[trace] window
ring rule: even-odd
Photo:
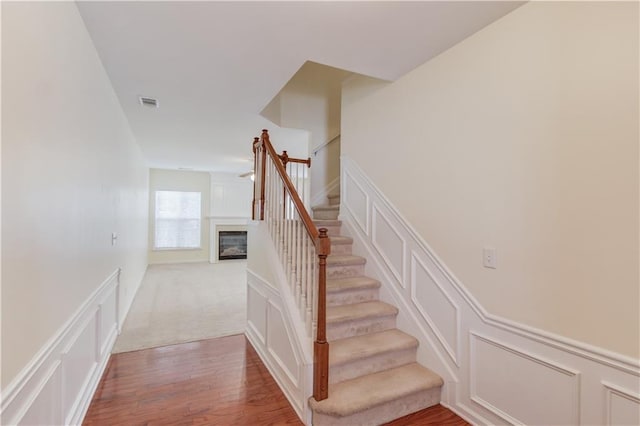
[[[200,248],[201,244],[201,192],[164,191],[155,191],[155,234],[154,249],[179,249]]]

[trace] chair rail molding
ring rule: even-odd
[[[515,322],[487,312],[409,223],[353,160],[343,155],[341,159],[341,193],[340,218],[343,222],[343,232],[354,239],[353,252],[367,257],[366,273],[382,282],[381,299],[399,307],[398,327],[419,339],[418,361],[440,374],[445,380],[441,403],[474,424],[542,424],[640,424],[640,360],[632,358]]]

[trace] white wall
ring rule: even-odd
[[[215,217],[237,217],[250,218],[253,193],[253,183],[249,177],[240,177],[236,174],[222,173],[215,173],[211,172],[211,199],[210,216]]]
[[[149,231],[148,236],[149,264],[192,262],[204,262],[209,260],[209,236],[209,223],[207,216],[210,209],[210,176],[208,172],[187,171],[181,170],[150,169],[149,176],[149,190],[150,196],[149,207]],[[197,249],[179,249],[175,250],[159,249],[154,249],[155,227],[155,191],[176,191],[201,192],[201,247]]]
[[[2,369],[3,411],[10,397],[16,407],[26,401],[34,404],[42,402],[42,398],[21,393],[22,385],[31,386],[29,374],[47,358],[51,360],[52,376],[58,382],[48,381],[46,387],[58,401],[64,389],[64,420],[78,412],[78,397],[91,377],[100,375],[95,365],[106,361],[115,333],[117,311],[122,320],[147,267],[148,171],[112,87],[74,3],[2,2],[2,198]],[[52,425],[55,421],[42,412],[28,411],[37,420]],[[70,329],[78,333],[62,347],[55,346]],[[101,343],[101,350],[93,349],[92,341]],[[109,320],[101,316],[97,312],[109,313]],[[112,246],[112,235],[115,231],[117,239]]]
[[[301,67],[280,92],[262,112],[262,115],[281,126],[289,128],[304,129],[310,131],[310,142],[311,152],[321,148],[317,155],[312,156],[312,166],[310,170],[310,189],[312,198],[327,188],[330,184],[339,179],[339,142],[324,147],[322,146],[340,134],[341,100],[342,81],[349,76],[351,72],[308,61]]]
[[[640,357],[638,212],[638,3],[553,3],[531,2],[518,9],[390,85],[366,79],[353,78],[343,87],[342,152],[355,161],[489,313],[635,358]],[[482,267],[482,247],[497,248],[498,269],[487,269]]]

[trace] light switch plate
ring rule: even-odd
[[[497,269],[497,252],[495,248],[489,247],[484,247],[483,250],[483,266],[487,268]]]

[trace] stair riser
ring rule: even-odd
[[[337,219],[339,215],[339,211],[337,210],[317,210],[313,211],[313,217],[314,219],[323,220],[335,220]]]
[[[364,275],[364,265],[336,265],[334,266],[327,266],[326,270],[327,272],[327,278],[331,279],[334,278],[339,278],[352,277]]]
[[[441,387],[431,389],[408,395],[389,402],[349,416],[341,417],[336,417],[314,412],[312,421],[314,426],[322,426],[326,425],[337,426],[370,425],[379,425],[426,408],[436,405],[440,402]]]
[[[374,317],[356,320],[339,322],[340,323],[327,323],[327,340],[331,341],[343,338],[357,336],[391,329],[395,328],[396,315],[392,315],[390,316],[386,316]]]
[[[379,296],[379,288],[366,288],[368,289],[345,290],[333,293],[333,292],[327,294],[327,305],[328,307],[357,303],[378,300]]]
[[[373,356],[362,358],[346,363],[339,365],[330,365],[329,383],[331,384],[373,373],[386,370],[415,362],[416,358],[417,347],[402,349],[404,350],[391,351]]]
[[[340,195],[331,195],[327,197],[329,202],[329,205],[339,205],[340,203]]]
[[[332,244],[331,247],[331,254],[338,255],[348,255],[352,254],[352,244]]]

